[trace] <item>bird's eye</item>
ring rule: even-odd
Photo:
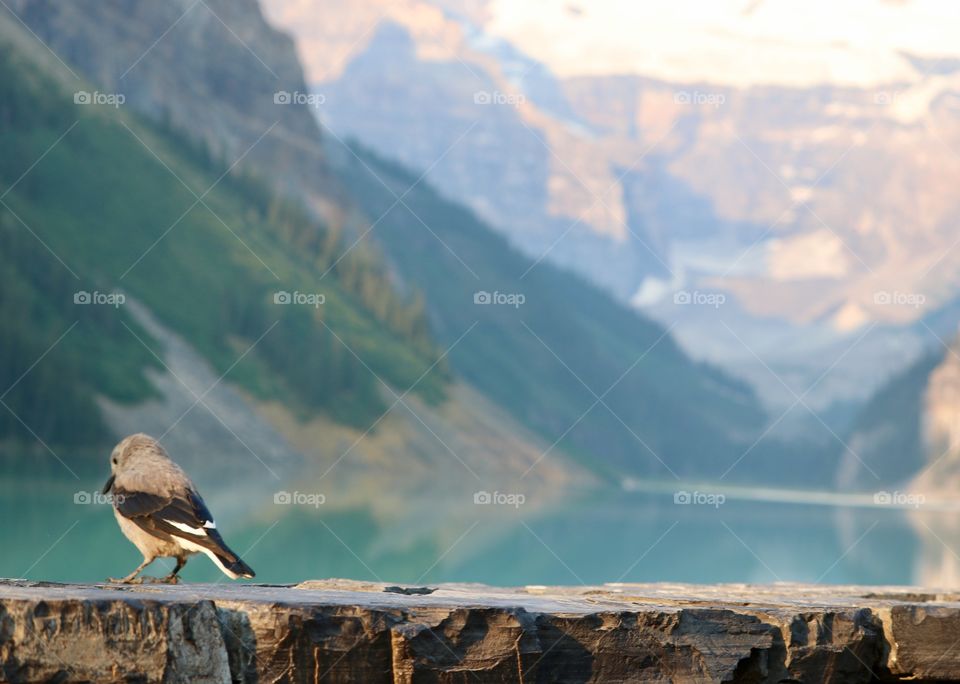
[[[115,466],[117,464],[117,460],[118,459],[114,458],[113,457],[112,462]]]

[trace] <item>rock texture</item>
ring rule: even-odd
[[[827,587],[802,585],[727,585],[621,584],[592,587],[535,587],[504,589],[475,585],[443,585],[425,589],[333,580],[307,582],[294,586],[238,585],[138,586],[64,585],[3,579],[0,583],[0,671],[3,681],[272,682],[782,682],[955,681],[960,678],[960,595],[904,588]]]

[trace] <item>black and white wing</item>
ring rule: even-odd
[[[230,577],[253,577],[254,573],[226,544],[216,528],[216,523],[199,494],[191,489],[171,495],[163,495],[127,490],[115,485],[113,489],[114,505],[120,514],[136,524],[147,533],[164,540],[174,542],[186,550],[205,553]]]

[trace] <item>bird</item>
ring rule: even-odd
[[[103,495],[112,494],[113,512],[122,532],[143,555],[143,561],[134,571],[122,578],[108,578],[109,583],[140,584],[146,580],[138,574],[158,557],[176,558],[176,565],[170,574],[161,578],[145,578],[153,582],[176,583],[188,557],[196,553],[205,553],[221,571],[232,579],[255,577],[254,571],[229,548],[218,531],[214,519],[194,485],[181,467],[175,463],[157,440],[143,433],[126,436],[112,450],[110,463],[111,473],[102,491]]]

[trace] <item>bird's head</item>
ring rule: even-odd
[[[101,492],[106,495],[113,487],[116,477],[135,461],[144,456],[155,453],[165,455],[161,446],[154,438],[142,433],[138,433],[126,437],[117,444],[112,451],[110,459],[111,474]]]

